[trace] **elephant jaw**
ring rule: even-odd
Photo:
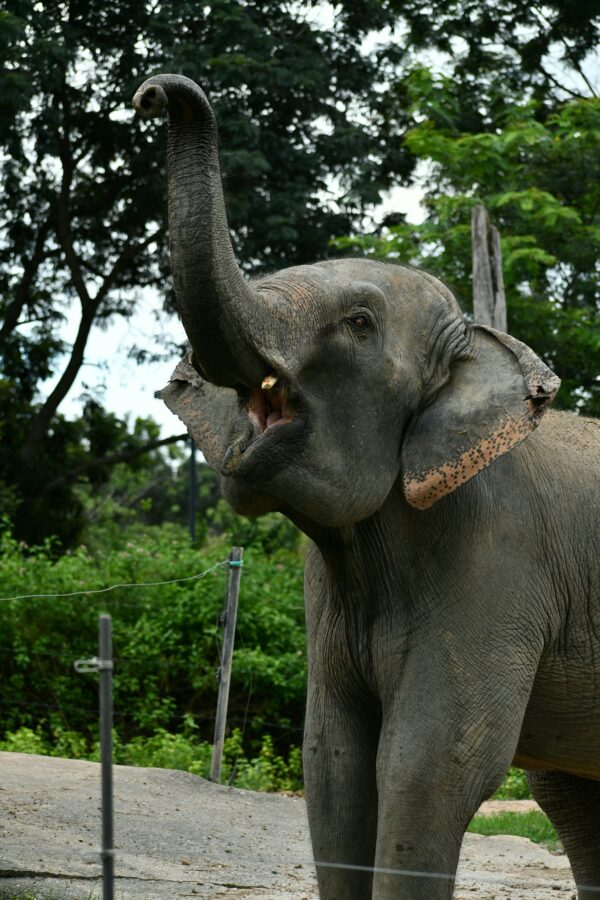
[[[296,399],[292,407],[289,388],[281,377],[272,374],[264,378],[260,388],[253,388],[245,395],[240,396],[242,411],[233,440],[226,452],[220,472],[225,475],[246,475],[253,469],[263,455],[262,450],[268,452],[272,445],[278,444],[288,436],[295,436],[305,423],[299,412],[300,400]]]

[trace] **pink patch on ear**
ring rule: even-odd
[[[504,421],[500,427],[481,439],[465,452],[456,460],[420,473],[408,472],[403,475],[403,489],[407,502],[412,506],[419,509],[427,509],[444,496],[450,493],[473,477],[495,460],[523,441],[539,423],[539,409],[536,414],[523,418],[511,417]]]

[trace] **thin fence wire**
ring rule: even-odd
[[[56,599],[87,595],[104,594],[119,589],[123,589],[145,587],[149,588],[200,580],[217,569],[228,565],[228,560],[223,560],[218,562],[203,572],[193,575],[165,581],[147,582],[118,583],[104,588],[94,589],[85,589],[78,591],[63,593],[50,593],[26,594],[9,597],[0,597],[0,602],[9,602],[27,599]]]
[[[543,880],[529,876],[507,872],[495,874],[477,869],[465,869],[453,874],[445,872],[416,870],[390,867],[370,866],[315,860],[309,855],[294,855],[288,857],[279,853],[274,864],[279,869],[286,867],[295,868],[299,866],[371,873],[403,878],[412,878],[454,882],[458,890],[468,890],[471,884],[509,888],[543,889],[552,891],[561,890],[573,892],[574,888],[572,880],[549,873],[549,877]],[[211,837],[210,844],[200,856],[186,849],[185,855],[186,865],[201,866],[206,865],[208,856],[220,851],[229,854],[235,849],[236,865],[247,864],[254,869],[259,858],[264,862],[270,859],[268,851],[262,853],[257,849],[255,853],[248,853],[248,845]],[[578,885],[579,889],[600,896],[600,885]],[[88,862],[92,850],[83,848],[74,854]],[[22,850],[22,844],[3,844],[3,850]],[[46,847],[30,847],[32,851],[44,853],[50,849]],[[126,880],[129,876],[121,872],[119,879]],[[119,813],[119,805],[117,800],[115,812]],[[5,862],[0,854],[0,861]],[[38,876],[43,877],[41,871]]]

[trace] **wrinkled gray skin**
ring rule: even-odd
[[[352,259],[292,268],[247,284],[236,266],[227,228],[218,163],[214,116],[203,93],[189,79],[164,75],[147,80],[133,102],[144,117],[169,114],[169,211],[173,272],[180,310],[194,355],[179,365],[163,399],[184,420],[212,466],[221,471],[224,494],[237,512],[253,515],[281,509],[312,538],[306,566],[309,675],[304,760],[310,827],[322,900],[434,900],[451,897],[462,836],[478,805],[494,791],[512,760],[528,769],[534,794],[555,824],[567,850],[582,899],[600,895],[587,886],[600,884],[600,603],[599,586],[600,424],[565,414],[541,415],[559,383],[529,348],[505,335],[466,323],[451,293],[433,277],[406,267]]]

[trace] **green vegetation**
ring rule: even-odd
[[[95,655],[97,646],[97,617],[100,610],[112,613],[115,657],[115,726],[119,740],[128,745],[134,738],[151,738],[164,732],[189,734],[192,718],[197,742],[212,740],[217,691],[221,615],[226,577],[225,561],[232,543],[230,536],[210,538],[201,552],[191,546],[185,531],[174,526],[148,527],[132,526],[118,534],[118,549],[112,547],[113,533],[97,532],[88,547],[81,546],[55,560],[50,545],[27,549],[4,531],[0,539],[0,703],[4,730],[15,733],[24,725],[38,735],[44,744],[68,756],[88,756],[97,737],[97,678],[74,673],[73,660]],[[306,656],[302,588],[303,551],[298,532],[278,515],[264,517],[258,525],[238,520],[238,536],[255,541],[246,548],[229,711],[229,726],[242,728],[245,746],[254,757],[264,748],[264,736],[270,734],[279,756],[300,743],[304,710]],[[156,587],[119,588],[111,592],[60,598],[4,599],[26,594],[61,594],[122,584],[177,581]],[[216,566],[204,579],[192,577]]]
[[[45,889],[43,894],[39,893],[34,893],[28,890],[16,893],[0,889],[0,900],[67,900],[66,895],[52,891],[47,891]],[[97,900],[97,893],[93,892],[75,899],[78,900]],[[68,900],[74,900],[70,894]]]
[[[233,516],[220,501],[210,516],[227,535],[207,537],[202,551],[191,547],[187,534],[179,527],[130,525],[119,530],[112,521],[102,522],[88,536],[89,544],[54,558],[51,543],[31,549],[14,540],[6,524],[0,538],[0,701],[4,730],[0,749],[85,759],[98,759],[97,678],[75,674],[72,661],[96,654],[98,611],[109,611],[113,617],[115,661],[115,761],[124,764],[175,768],[207,775],[217,693],[218,644],[226,574],[224,563],[233,542],[246,546],[228,720],[229,724],[223,779],[238,786],[263,790],[297,790],[301,788],[300,747],[305,700],[306,655],[302,590],[304,543],[300,534],[279,514],[252,521]],[[59,594],[133,583],[170,581],[185,580],[156,587],[119,588],[113,592],[61,598],[5,599],[25,594]],[[529,796],[523,772],[512,768],[496,796],[505,799]],[[218,565],[202,580],[189,577]]]
[[[505,109],[502,118],[478,133],[461,131],[459,87],[450,79],[434,76],[428,69],[418,68],[408,81],[414,113],[421,122],[404,136],[406,145],[429,169],[425,222],[418,225],[397,221],[381,231],[359,238],[338,239],[337,246],[355,248],[368,255],[415,264],[437,275],[453,288],[467,312],[471,305],[471,209],[480,202],[487,207],[501,235],[509,331],[539,352],[563,380],[555,405],[593,415],[600,415],[600,385],[597,376],[600,347],[600,297],[597,263],[600,247],[600,99],[574,99],[548,114],[530,101]]]
[[[505,777],[500,787],[494,794],[492,799],[505,800],[510,800],[529,799],[531,795],[524,770],[515,767],[511,767]]]
[[[488,816],[479,815],[474,817],[469,826],[468,831],[483,835],[495,835],[506,834],[525,837],[534,842],[544,844],[553,849],[559,846],[558,836],[547,817],[541,812],[537,810],[533,810],[524,813],[512,812],[503,812]]]

